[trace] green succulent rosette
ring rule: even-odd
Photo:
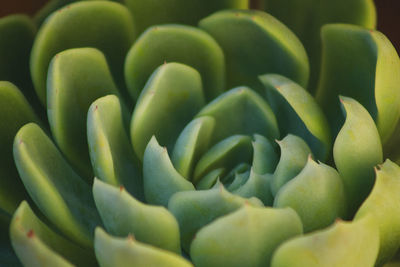
[[[400,245],[399,203],[400,167],[395,163],[400,161],[398,128],[400,113],[400,60],[389,40],[374,28],[376,21],[375,10],[371,1],[260,1],[259,10],[249,10],[248,0],[223,1],[177,0],[153,1],[85,1],[51,0],[33,19],[18,14],[0,18],[0,81],[0,181],[0,265],[13,266],[272,266],[382,266],[396,258]]]

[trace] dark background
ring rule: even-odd
[[[400,0],[375,0],[376,5],[378,13],[378,29],[386,35],[392,42],[396,48],[399,54],[400,52]],[[49,0],[0,0],[2,2],[0,5],[0,17],[12,13],[25,13],[32,14],[44,4]],[[258,0],[251,0],[255,2]]]

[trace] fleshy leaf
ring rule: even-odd
[[[137,241],[131,236],[124,238],[118,238],[110,236],[100,228],[96,228],[95,237],[95,253],[101,267],[109,267],[148,266],[171,267],[194,267],[191,263],[174,253],[144,244]]]
[[[125,65],[125,77],[129,92],[134,99],[137,99],[154,70],[165,62],[178,62],[192,67],[200,73],[204,87],[204,93],[207,99],[212,99],[222,93],[225,88],[225,65],[223,52],[214,39],[205,32],[195,27],[180,25],[158,25],[150,28],[142,34],[129,51],[126,58]]]
[[[187,252],[189,252],[191,242],[195,236],[197,231],[207,224],[222,216],[234,211],[242,206],[246,203],[256,206],[263,206],[262,202],[256,198],[246,199],[228,192],[222,184],[215,188],[207,190],[187,192],[179,192],[172,196],[169,203],[168,208],[176,218],[179,224],[181,235],[181,242],[183,249]]]
[[[295,81],[305,87],[307,86],[309,71],[308,59],[305,50],[301,43],[293,33],[284,25],[273,17],[264,12],[255,10],[224,10],[216,13],[200,21],[199,26],[213,36],[222,48],[225,54],[227,65],[227,88],[245,85],[260,92],[264,90],[258,79],[258,75],[269,73],[274,73],[281,74]]]
[[[276,209],[264,207],[253,207],[247,205],[228,215],[224,216],[201,229],[197,234],[191,246],[191,257],[195,265],[199,267],[230,266],[246,266],[250,267],[257,266],[269,266],[273,253],[278,246],[289,239],[302,234],[302,225],[300,219],[296,213],[291,208],[281,209]]]
[[[204,176],[197,182],[196,187],[197,190],[206,190],[211,188],[216,183],[223,173],[224,173],[227,171],[223,168],[217,168],[219,169],[215,169]]]
[[[118,94],[117,90],[108,67],[106,59],[102,53],[98,50],[93,48],[76,48],[67,50],[57,54],[50,63],[47,84],[47,108],[49,123],[51,127],[52,134],[58,146],[62,151],[65,156],[82,175],[90,181],[93,179],[93,172],[90,163],[88,148],[86,125],[88,108],[93,101],[100,97],[110,94]]]
[[[239,135],[235,135],[225,139],[211,147],[200,159],[197,164],[195,169],[194,174],[193,182],[196,183],[205,175],[211,171],[220,168],[224,168],[228,171],[240,163],[248,163],[251,161],[252,153],[252,149],[251,138],[247,136]]]
[[[87,127],[87,132],[90,156],[94,172],[97,178],[109,184],[117,186],[123,185],[133,196],[140,200],[144,200],[143,185],[143,181],[140,164],[133,150],[122,119],[126,116],[122,115],[124,111],[118,98],[112,94],[98,99],[91,105],[88,112]]]
[[[343,181],[347,203],[347,218],[352,218],[356,211],[371,191],[374,181],[374,173],[373,169],[375,165],[382,163],[383,160],[381,143],[378,131],[373,120],[366,109],[354,99],[345,97],[341,97],[341,101],[346,115],[346,120],[335,141],[333,148],[333,153],[335,164]]]
[[[74,171],[68,164],[56,147],[43,131],[35,123],[29,123],[22,127],[16,135],[14,142],[14,157],[19,174],[29,194],[44,215],[63,233],[76,242],[85,247],[92,247],[93,232],[96,225],[100,225],[100,218],[96,210],[89,186]]]
[[[306,233],[327,227],[333,223],[338,217],[342,217],[346,215],[345,195],[342,181],[337,171],[331,167],[322,163],[319,164],[314,161],[310,157],[306,165],[300,173],[281,188],[276,195],[274,202],[274,206],[279,208],[290,207],[295,210],[302,220],[304,233]]]
[[[52,58],[58,53],[69,48],[86,47],[93,47],[99,49],[104,53],[108,63],[123,96],[128,100],[127,94],[124,90],[123,65],[126,53],[135,39],[135,32],[132,17],[128,9],[122,5],[117,3],[106,1],[81,1],[83,2],[74,3],[63,8],[52,14],[43,25],[37,35],[32,50],[30,63],[31,67],[31,74],[35,89],[42,103],[46,104],[46,80],[49,64]]]
[[[278,163],[279,159],[275,151],[275,148],[273,143],[265,137],[256,133],[253,137],[253,143],[252,141],[253,149],[253,156],[252,167],[253,171],[259,174],[272,173],[275,169]]]
[[[167,206],[171,196],[177,192],[191,190],[195,190],[193,184],[180,175],[175,169],[168,155],[167,149],[160,146],[154,136],[149,142],[144,153],[143,166],[144,192],[146,201],[151,204]]]
[[[27,202],[23,201],[16,211],[10,225],[10,236],[13,247],[22,263],[27,266],[72,266],[71,264],[86,266],[96,266],[96,261],[93,252],[89,250],[83,249],[70,241],[61,236],[52,230],[35,215]]]
[[[215,125],[212,137],[211,144],[214,144],[219,141],[230,136],[237,134],[249,135],[258,134],[262,135],[272,140],[279,138],[279,130],[275,116],[266,101],[256,93],[247,87],[239,87],[230,90],[221,95],[204,107],[196,117],[209,116],[215,118]]]
[[[276,168],[271,181],[271,193],[275,196],[281,187],[296,176],[297,176],[306,164],[311,151],[307,144],[300,138],[294,135],[289,134],[285,138],[278,142],[281,150],[281,154],[279,162]]]
[[[375,170],[376,175],[375,184],[372,191],[356,213],[355,220],[370,216],[374,217],[377,221],[380,235],[380,247],[376,266],[380,266],[389,261],[396,253],[400,247],[400,197],[398,192],[400,191],[400,167],[388,159]]]
[[[243,171],[236,171],[234,174],[233,181],[232,179],[231,183],[227,184],[227,188],[226,189],[231,192],[235,191],[237,189],[247,182],[249,178],[250,174],[250,173],[249,167]],[[251,195],[250,197],[252,197]]]
[[[381,33],[377,31],[372,31],[352,25],[334,24],[324,26],[322,30],[323,52],[320,81],[316,97],[318,102],[325,111],[328,119],[332,127],[333,135],[337,134],[343,122],[343,118],[340,114],[340,105],[335,101],[331,101],[338,95],[343,95],[354,98],[367,109],[376,123],[383,145],[387,142],[398,124],[400,116],[400,60],[395,49],[388,39]]]
[[[147,205],[137,200],[124,190],[122,186],[119,188],[109,185],[95,178],[93,188],[93,193],[95,202],[105,226],[108,232],[117,236],[125,237],[132,233],[138,241],[151,245],[180,254],[180,237],[178,223],[172,214],[165,207]]]
[[[249,5],[249,0],[217,0],[219,1],[211,0],[163,0],[163,2],[151,0],[124,0],[125,5],[129,8],[134,16],[135,24],[140,32],[153,25],[160,24],[174,23],[196,25],[199,20],[218,10],[225,9],[247,9]]]
[[[204,117],[197,118],[190,122],[184,129],[179,136],[175,144],[174,149],[172,153],[171,159],[175,168],[181,175],[187,179],[191,179],[193,170],[195,164],[198,160],[200,156],[206,152],[208,148],[212,132],[215,124],[215,120],[211,117],[204,116]]]
[[[246,182],[242,186],[231,192],[245,198],[255,197],[261,200],[265,206],[271,206],[273,203],[273,196],[271,192],[270,184],[272,179],[272,175],[267,173],[263,174],[259,174],[252,169],[251,168],[250,174]]]
[[[19,89],[10,82],[0,81],[0,211],[6,213],[9,218],[10,218],[21,201],[28,198],[28,196],[20,179],[12,157],[12,150],[14,138],[20,127],[29,122],[39,122],[31,107]]]
[[[292,267],[318,267],[322,266],[327,267],[339,267],[346,266],[359,267],[374,266],[379,248],[379,232],[374,218],[371,216],[352,222],[337,221],[334,225],[324,230],[311,233],[288,241],[278,248],[273,257],[271,267],[291,266]]]
[[[275,74],[268,74],[259,77],[261,81],[267,89],[267,94],[270,105],[277,117],[280,132],[282,135],[293,134],[299,136],[308,144],[316,158],[323,161],[327,160],[331,152],[331,140],[329,124],[322,110],[316,102],[312,95],[296,83],[282,76]]]
[[[376,24],[376,12],[373,0],[337,0],[333,1],[329,0],[262,0],[264,9],[281,21],[295,33],[301,41],[306,50],[310,60],[310,79],[309,92],[314,93],[317,86],[320,67],[321,49],[321,38],[320,32],[322,25],[330,23],[343,23],[354,24],[369,28],[375,28]]]
[[[168,149],[172,149],[174,144],[180,133],[205,103],[202,86],[202,81],[198,72],[190,66],[178,63],[169,63],[162,65],[155,70],[141,93],[136,105],[132,116],[130,133],[133,147],[138,157],[142,160],[145,149],[147,144],[154,134],[161,144],[165,145]],[[135,62],[136,65],[141,63]]]

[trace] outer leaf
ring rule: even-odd
[[[350,25],[335,24],[326,26],[322,28],[323,54],[320,81],[317,94],[317,100],[324,109],[332,127],[333,134],[336,135],[344,121],[340,114],[340,106],[331,99],[340,94],[354,98],[366,108],[376,123],[383,145],[387,142],[395,129],[400,117],[400,59],[390,41],[381,33]]]
[[[51,60],[57,53],[70,48],[83,47],[95,47],[102,51],[107,59],[111,70],[121,90],[124,88],[123,71],[123,63],[128,50],[135,38],[135,34],[132,17],[129,11],[123,6],[116,3],[105,1],[82,1],[84,2],[75,3],[61,9],[52,15],[41,28],[36,38],[32,49],[31,58],[31,74],[36,91],[42,103],[46,104],[46,79],[48,67]],[[121,91],[124,96],[128,95],[123,91]]]
[[[217,218],[227,214],[239,208],[248,202],[256,206],[262,206],[262,202],[255,198],[247,199],[232,194],[225,190],[224,186],[222,184],[215,188],[202,191],[182,192],[176,193],[170,200],[168,208],[176,218],[179,224],[181,235],[181,241],[183,249],[187,252],[189,252],[191,242],[195,236],[197,231],[207,224],[212,222]]]
[[[330,23],[346,23],[359,25],[368,28],[375,28],[376,24],[376,12],[373,0],[337,0],[333,1],[329,0],[262,0],[265,10],[281,21],[293,31],[298,36],[305,48],[310,59],[310,84],[309,89],[311,93],[315,92],[317,86],[320,67],[321,47],[320,32],[322,25]]]
[[[355,213],[358,208],[371,191],[374,181],[374,176],[373,167],[382,162],[382,148],[378,131],[373,120],[363,106],[353,99],[345,97],[341,97],[342,104],[346,113],[346,120],[335,141],[333,149],[333,153],[335,164],[343,181],[347,204],[348,217],[351,218]]]
[[[300,172],[306,164],[308,158],[311,154],[311,150],[304,141],[300,138],[296,136],[290,134],[280,141],[276,141],[279,145],[281,150],[281,154],[279,162],[275,170],[271,183],[271,190],[273,195],[275,196],[281,187],[285,185],[289,181],[299,174]]]
[[[247,9],[249,5],[249,0],[221,0],[217,1],[213,0],[165,0],[162,2],[155,0],[124,0],[124,2],[131,11],[134,16],[135,23],[140,33],[152,25],[160,24],[173,23],[196,25],[199,20],[208,15],[220,9]]]
[[[0,81],[0,211],[6,213],[10,219],[14,211],[22,200],[27,198],[28,196],[20,179],[12,157],[12,146],[15,135],[21,126],[29,122],[38,122],[37,118],[28,102],[18,88],[11,83],[2,81]]]
[[[379,232],[377,228],[375,220],[371,215],[358,221],[350,222],[337,221],[334,225],[324,230],[308,234],[288,241],[278,248],[273,257],[271,267],[279,267],[283,266],[300,267],[306,266],[313,267],[335,267],[350,266],[359,267],[374,266],[375,261],[379,250]]]
[[[187,179],[191,178],[193,170],[195,164],[203,153],[205,153],[208,148],[212,132],[215,124],[215,120],[211,117],[204,116],[204,117],[197,118],[190,122],[184,129],[179,136],[175,144],[171,159],[175,168],[181,175]]]
[[[19,258],[25,266],[72,266],[68,261],[76,265],[89,266],[95,266],[96,263],[93,252],[88,250],[83,249],[75,244],[64,238],[52,230],[40,220],[35,215],[27,202],[23,201],[14,214],[10,227],[11,242]]]
[[[209,267],[218,266],[269,266],[274,250],[283,242],[297,235],[302,234],[302,226],[299,216],[291,209],[276,209],[261,207],[251,207],[246,204],[243,208],[219,219],[201,229],[197,234],[191,246],[191,256],[195,265],[199,267],[205,266]]]
[[[228,171],[240,163],[250,163],[252,155],[252,151],[251,138],[247,136],[238,135],[234,135],[223,140],[215,145],[206,152],[200,159],[197,164],[195,169],[194,174],[193,182],[196,183],[205,175],[211,171],[220,168],[224,168]]]
[[[246,87],[237,87],[226,92],[211,102],[200,111],[197,117],[206,116],[212,116],[215,120],[215,125],[211,141],[211,145],[223,139],[236,134],[241,134],[248,135],[259,134],[271,139],[279,138],[279,132],[276,118],[268,104],[256,93],[247,87]]]
[[[258,79],[258,75],[269,73],[278,73],[290,78],[305,87],[308,81],[309,71],[308,58],[302,45],[295,35],[284,25],[271,16],[261,11],[251,10],[252,11],[238,10],[224,10],[216,13],[200,21],[199,26],[213,36],[224,51],[226,58],[227,66],[228,88],[245,85],[249,86],[261,92],[264,90]]]
[[[318,164],[314,161],[310,157],[306,165],[300,173],[280,189],[277,194],[274,201],[274,206],[279,208],[290,207],[295,210],[302,220],[304,232],[310,232],[315,230],[324,228],[332,224],[338,217],[342,217],[346,215],[345,195],[342,181],[336,170],[322,163]]]
[[[0,34],[1,38],[0,47],[0,81],[8,81],[13,83],[20,88],[27,99],[39,113],[44,113],[44,109],[40,104],[36,95],[33,89],[32,81],[30,76],[29,67],[29,57],[35,34],[36,34],[36,27],[33,22],[28,16],[22,15],[10,15],[0,19]]]
[[[267,95],[272,108],[275,114],[277,114],[281,134],[286,135],[290,133],[297,135],[307,142],[317,159],[324,161],[328,159],[331,151],[331,140],[329,124],[322,110],[318,105],[313,97],[304,89],[299,85],[288,79],[282,76],[274,74],[260,75],[260,79],[267,89]]]
[[[143,165],[144,190],[146,201],[151,204],[167,206],[171,196],[177,192],[195,190],[193,184],[181,176],[175,169],[168,155],[167,149],[160,146],[159,145],[155,137],[153,136],[148,145],[144,154]]]
[[[400,189],[400,167],[388,159],[375,170],[376,175],[375,184],[372,191],[368,197],[357,212],[355,218],[356,220],[361,219],[367,216],[372,216],[377,219],[380,239],[380,247],[376,266],[380,266],[389,261],[397,252],[400,246],[400,197],[398,193]]]
[[[178,63],[169,63],[160,66],[152,75],[147,83],[138,100],[132,116],[130,132],[133,146],[137,156],[142,160],[146,145],[154,134],[160,142],[171,150],[179,134],[204,104],[205,100],[203,95],[201,78],[198,72],[189,66]],[[135,64],[141,64],[136,61]]]
[[[172,267],[194,267],[191,263],[187,261],[183,258],[171,252],[159,249],[158,248],[143,244],[137,241],[132,237],[128,237],[127,239],[113,237],[104,232],[101,228],[97,228],[95,235],[95,250],[97,258],[101,267],[109,267],[147,266]]]
[[[22,127],[18,132],[14,141],[14,158],[21,178],[28,192],[36,204],[46,217],[66,235],[84,247],[92,247],[92,239],[94,227],[100,224],[100,218],[96,211],[95,205],[90,193],[90,188],[73,170],[68,164],[59,151],[42,130],[35,123],[29,123]]]
[[[164,207],[152,206],[144,204],[134,198],[121,187],[117,188],[95,179],[93,187],[93,193],[95,202],[107,230],[114,235],[125,237],[129,234],[133,234],[138,241],[148,244],[180,254],[181,250],[180,245],[180,237],[178,223],[172,214]]]
[[[179,25],[162,25],[152,27],[142,34],[129,51],[125,63],[125,78],[131,96],[135,99],[137,99],[146,82],[156,68],[165,62],[179,62],[190,66],[199,71],[204,85],[204,93],[207,99],[212,99],[221,93],[225,88],[225,69],[224,56],[221,49],[214,39],[205,32],[194,27]],[[157,1],[157,5],[161,4]]]
[[[93,177],[93,172],[90,166],[86,129],[87,112],[91,103],[98,98],[108,94],[118,94],[117,90],[108,67],[106,59],[99,50],[91,48],[77,48],[64,51],[56,55],[50,63],[47,85],[47,105],[48,117],[52,133],[57,144],[63,152],[66,157],[77,169],[86,178],[91,181]]]
[[[123,120],[123,110],[118,98],[113,95],[109,95],[96,100],[90,107],[88,112],[87,127],[87,134],[90,156],[95,175],[101,180],[107,183],[117,186],[123,185],[131,194],[140,200],[144,200],[143,185],[143,181],[139,161],[135,155],[125,128]]]

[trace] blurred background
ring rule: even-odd
[[[396,48],[399,54],[400,52],[400,0],[375,0],[376,5],[378,14],[378,29],[386,35],[392,42]],[[49,0],[0,0],[0,17],[12,13],[21,13],[34,14],[39,8],[45,4]],[[259,0],[257,0],[251,0],[255,2]]]

